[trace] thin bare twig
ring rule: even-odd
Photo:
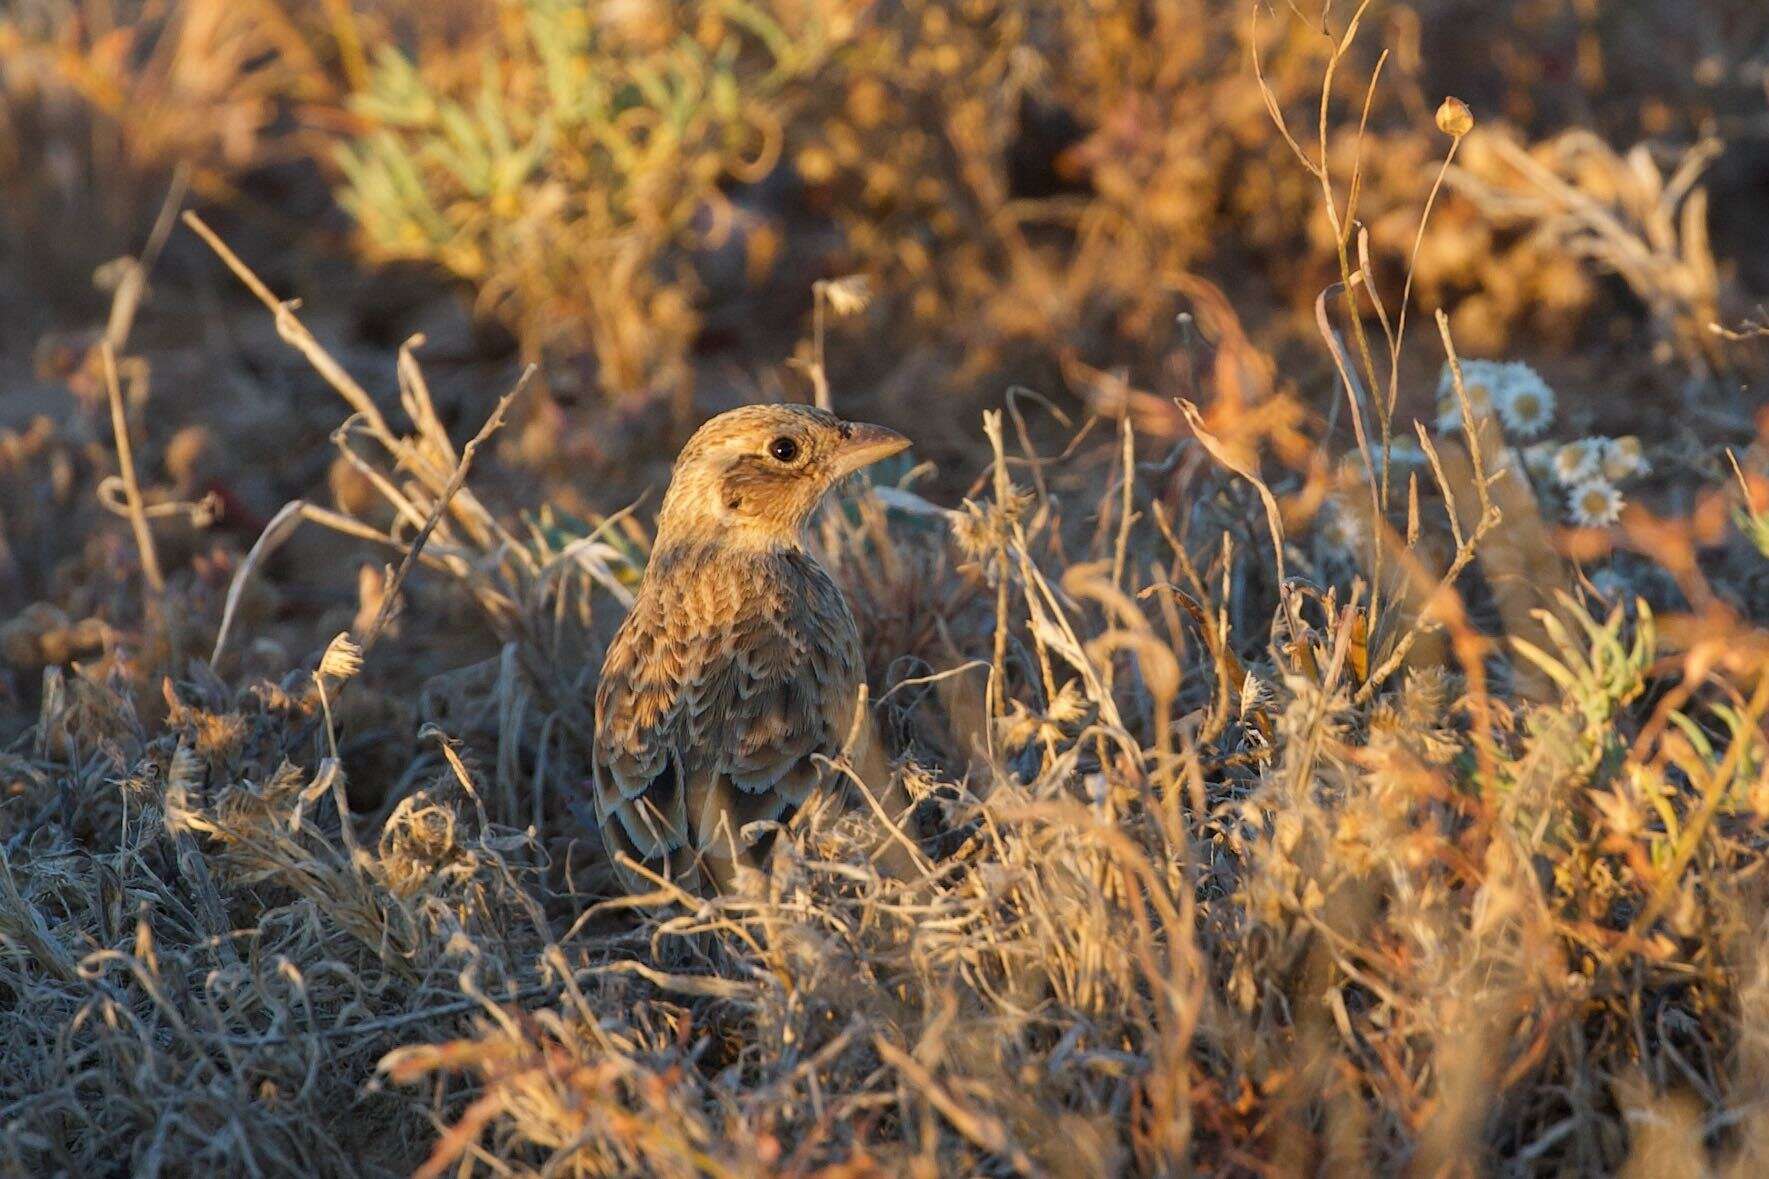
[[[407,549],[382,597],[377,613],[359,641],[365,655],[371,650],[382,634],[396,606],[399,592],[435,528],[464,482],[479,448],[502,424],[509,406],[527,387],[537,369],[531,365],[526,368],[513,389],[501,398],[476,435],[466,444],[448,482],[436,498],[425,521]]]
[[[122,395],[118,378],[115,354],[111,342],[107,339],[101,343],[101,355],[110,407],[110,413],[125,498],[140,557],[147,591],[150,617],[158,599],[164,594],[165,584],[155,545],[145,512],[137,478]]]

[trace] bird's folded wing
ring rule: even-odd
[[[729,627],[715,642],[684,640],[639,621],[620,635],[606,663],[597,698],[596,796],[598,812],[605,829],[613,822],[637,859],[673,863],[680,852],[729,857],[742,847],[741,831],[752,821],[777,820],[804,803],[822,775],[815,756],[838,752],[854,704],[847,694],[858,670],[848,665],[845,645],[819,642],[816,634],[792,633],[761,619]]]
[[[682,785],[684,767],[675,737],[681,705],[683,670],[680,653],[658,643],[644,643],[652,654],[639,658],[625,631],[610,653],[596,697],[596,732],[593,768],[596,811],[605,836],[614,836],[635,860],[668,860],[686,845],[688,835]]]

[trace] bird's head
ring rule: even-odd
[[[845,476],[908,448],[909,439],[884,427],[843,421],[827,411],[792,403],[740,407],[712,418],[693,435],[678,456],[659,519],[658,545],[689,540],[714,540],[761,549],[798,544],[809,521],[826,492]]]

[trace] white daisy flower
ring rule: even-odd
[[[1591,478],[1574,487],[1569,494],[1568,512],[1573,522],[1583,527],[1610,527],[1618,521],[1624,501],[1619,491],[1609,482],[1601,478]]]
[[[1525,470],[1537,482],[1547,482],[1555,477],[1555,458],[1560,445],[1551,441],[1540,441],[1525,447],[1522,452],[1522,459]]]
[[[1641,440],[1636,436],[1629,435],[1605,440],[1602,450],[1601,467],[1603,476],[1612,482],[1619,483],[1627,479],[1646,474],[1651,467],[1645,458]]]
[[[1521,438],[1537,437],[1553,422],[1556,400],[1553,390],[1533,368],[1523,362],[1512,362],[1503,366],[1502,380],[1496,397],[1499,413],[1506,427]]]
[[[1604,443],[1602,439],[1587,437],[1562,445],[1555,453],[1553,459],[1553,475],[1564,486],[1576,486],[1600,475]]]
[[[1480,360],[1466,360],[1461,363],[1464,390],[1470,407],[1478,420],[1492,414],[1496,399],[1496,390],[1502,387],[1505,376],[1505,366],[1499,362]],[[1446,363],[1440,377],[1436,403],[1437,413],[1436,426],[1439,433],[1453,433],[1462,427],[1461,404],[1456,394],[1452,367]]]

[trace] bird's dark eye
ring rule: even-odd
[[[800,451],[799,443],[793,438],[786,436],[774,438],[769,444],[767,449],[770,456],[777,461],[783,463],[790,463],[798,458]]]

